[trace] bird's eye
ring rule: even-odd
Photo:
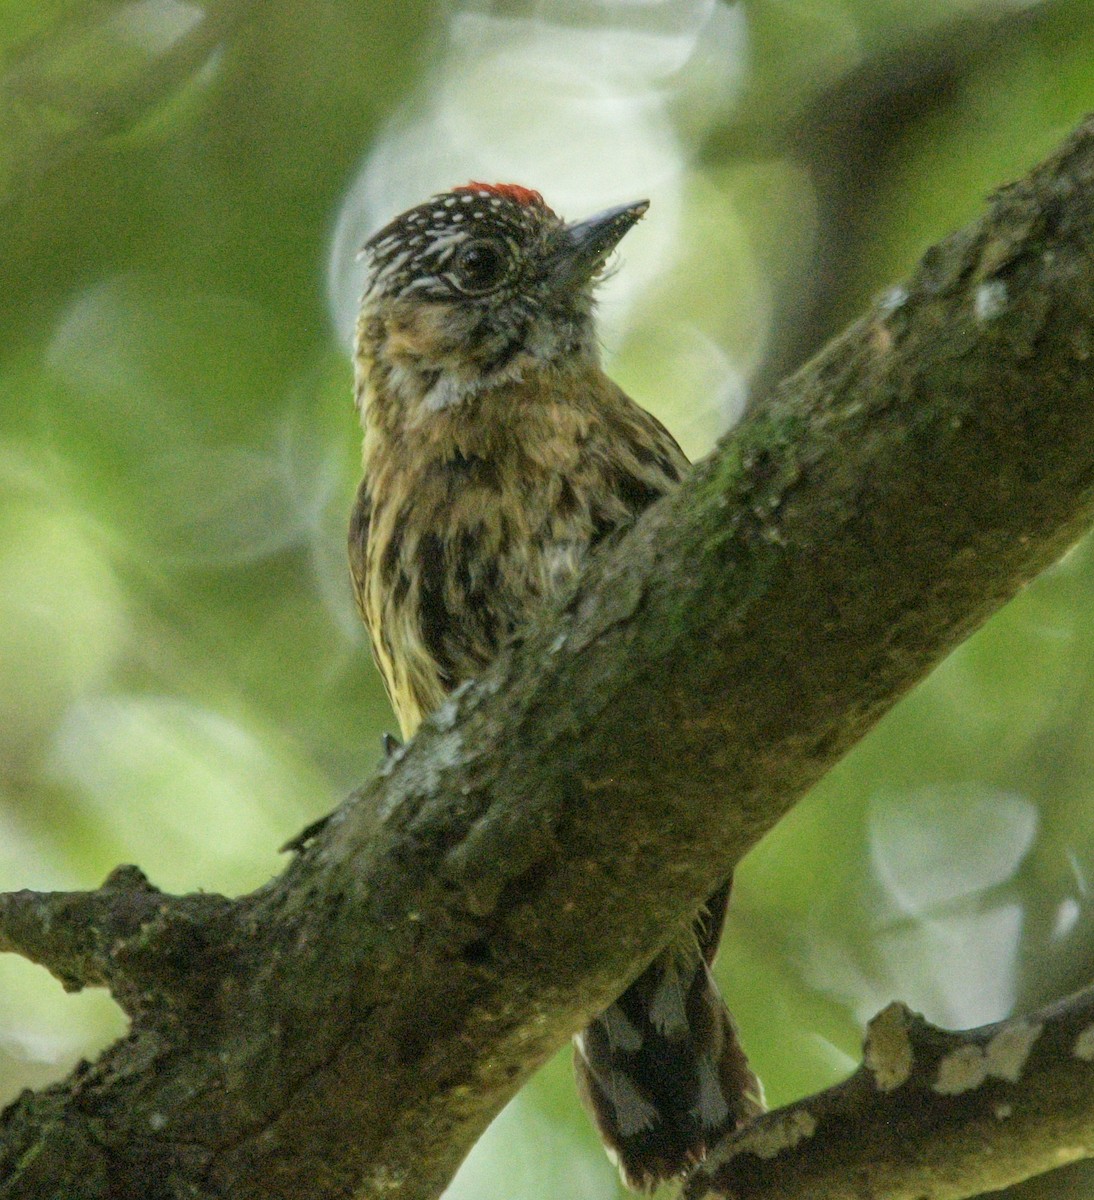
[[[454,282],[462,291],[472,294],[482,294],[493,290],[502,284],[508,276],[511,268],[511,258],[505,247],[497,242],[488,240],[476,240],[463,247],[456,255],[453,272]]]

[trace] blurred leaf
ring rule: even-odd
[[[88,523],[76,514],[35,502],[0,497],[0,680],[0,772],[22,762],[58,718],[71,699],[108,678],[124,642],[127,602],[110,564]]]
[[[246,11],[249,0],[203,7],[185,0],[132,0],[128,4],[87,2],[52,8],[52,20],[8,26],[5,60],[0,82],[0,144],[3,148],[0,202],[69,156],[108,136],[127,132],[182,93],[209,61],[221,38]]]
[[[327,785],[284,739],[209,708],[162,697],[117,695],[88,699],[72,706],[56,730],[45,765],[47,778],[73,789],[82,807],[124,844],[159,887],[176,892],[193,889],[199,882],[208,889],[237,893],[257,886],[278,869],[277,848],[303,819],[310,798],[336,802]],[[192,863],[203,862],[203,879],[194,880]],[[93,872],[105,875],[114,863],[110,858]]]

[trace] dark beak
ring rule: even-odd
[[[623,237],[645,213],[649,206],[649,200],[641,200],[606,210],[583,221],[565,226],[563,233],[564,243],[559,253],[554,273],[559,286],[578,286],[588,283],[601,267]]]

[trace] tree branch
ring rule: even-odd
[[[0,1196],[135,1199],[383,1196],[387,1200],[435,1198],[485,1125],[539,1064],[632,978],[738,860],[897,699],[1031,577],[1061,554],[1094,520],[1094,229],[1094,121],[1024,181],[998,193],[984,219],[928,252],[916,274],[784,386],[619,543],[595,560],[573,594],[482,678],[451,698],[265,889],[195,915],[190,898],[160,896],[127,925],[134,889],[114,888],[122,946],[140,945],[139,1003],[114,979],[109,940],[70,946],[73,930],[19,932],[26,905],[0,910],[2,936],[77,981],[103,980],[120,991],[134,1022],[129,1036],[62,1084],[19,1100],[0,1117]]]
[[[870,1022],[862,1065],[844,1083],[765,1115],[715,1150],[687,1184],[685,1200],[699,1200],[713,1192],[740,1200],[761,1197],[765,1200],[856,1200],[863,1195],[862,1179],[869,1179],[869,1193],[891,1200],[959,1200],[1014,1184],[1094,1152],[1094,987],[1061,1002],[1027,1016],[959,1033],[940,1030],[896,1002]]]
[[[167,898],[134,866],[115,869],[96,892],[38,893],[27,890],[0,895],[0,952],[14,952],[47,968],[67,991],[78,991],[87,986],[107,986],[130,1017],[153,1002],[175,1002],[193,990],[200,977],[193,966],[209,955],[207,943],[214,942],[220,917],[232,914],[233,903],[220,896],[203,894]]]

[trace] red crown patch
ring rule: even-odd
[[[482,192],[508,199],[520,205],[545,205],[543,197],[538,191],[516,184],[508,183],[489,184],[477,181],[472,181],[467,184],[456,187],[452,190],[459,193],[470,192]]]

